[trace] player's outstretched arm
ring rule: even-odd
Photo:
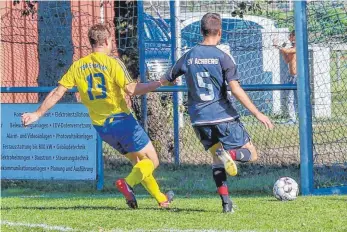
[[[274,127],[272,123],[269,118],[260,112],[257,108],[252,102],[248,96],[245,92],[241,87],[238,81],[234,80],[233,80],[229,82],[229,85],[231,89],[233,95],[250,111],[260,122],[264,124],[264,125],[267,129],[271,129]]]
[[[161,86],[163,85],[161,81],[161,80],[157,81],[154,81],[146,83],[130,83],[126,85],[124,91],[125,89],[126,94],[130,95],[128,96],[142,95],[155,90]]]
[[[126,93],[130,96],[138,95],[142,95],[147,93],[153,91],[158,88],[165,85],[175,85],[177,77],[178,77],[184,74],[182,70],[182,66],[184,63],[184,57],[181,57],[172,68],[168,70],[166,74],[159,80],[146,83],[130,83],[126,84],[124,89]]]
[[[59,86],[51,91],[47,96],[41,105],[35,112],[29,113],[24,113],[22,116],[21,120],[23,125],[27,126],[35,122],[36,121],[42,116],[60,100],[63,96],[67,90],[67,88],[61,85],[59,85]]]

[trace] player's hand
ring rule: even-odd
[[[269,118],[265,115],[261,113],[260,113],[256,115],[256,118],[268,129],[273,129],[274,126]]]
[[[172,82],[170,82],[169,81],[168,86],[173,86],[178,85],[178,78],[176,79]]]
[[[32,112],[34,113],[26,113],[22,114],[21,121],[22,121],[22,125],[25,127],[37,121],[40,117],[38,113],[36,112]]]
[[[176,84],[174,82],[170,82],[164,77],[163,77],[159,80],[161,84],[161,86],[172,86]]]

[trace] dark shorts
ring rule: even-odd
[[[250,141],[250,137],[246,130],[241,122],[237,119],[238,120],[226,122],[214,125],[208,125],[194,126],[194,130],[197,136],[200,140],[206,150],[207,150],[219,142],[222,144],[224,149],[228,150],[240,148]]]
[[[141,126],[132,114],[120,113],[112,116],[106,119],[104,126],[94,126],[97,131],[102,139],[104,141],[114,148],[122,154],[126,154],[130,152],[135,152],[139,151],[145,147],[150,141],[149,137]]]

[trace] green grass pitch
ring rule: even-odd
[[[169,210],[159,209],[155,201],[147,195],[141,187],[135,189],[138,194],[139,210],[128,209],[124,199],[115,190],[113,183],[115,179],[126,176],[131,170],[130,165],[115,166],[112,171],[105,169],[105,187],[102,193],[94,191],[95,184],[91,186],[77,182],[69,183],[52,182],[16,184],[10,183],[2,183],[1,204],[1,231],[95,231],[99,232],[112,231],[226,231],[256,232],[260,231],[285,232],[301,231],[316,232],[347,232],[347,196],[312,196],[304,197],[300,196],[295,201],[287,202],[277,201],[271,194],[273,183],[281,176],[289,176],[298,181],[300,172],[298,167],[260,167],[256,166],[242,167],[239,177],[228,179],[228,184],[232,194],[232,198],[237,207],[234,214],[221,214],[221,203],[218,195],[214,194],[215,188],[211,175],[210,166],[195,166],[179,169],[162,166],[156,171],[156,176],[163,190],[175,190],[176,198]],[[347,106],[344,100],[347,96],[346,85],[346,72],[342,72],[341,82],[336,79],[336,64],[332,63],[331,74],[332,78],[332,123],[318,122],[314,129],[315,142],[320,143],[337,138],[346,137],[346,130],[341,130],[345,124],[345,110]],[[249,128],[257,144],[266,147],[284,147],[290,144],[298,147],[298,127],[289,127],[277,124],[273,132],[260,130],[261,126]],[[340,182],[335,183],[331,177],[315,173],[315,178],[332,186],[337,186]],[[243,117],[244,123],[254,123],[249,118]],[[192,130],[186,134],[187,139],[191,139]],[[340,67],[347,66],[345,61]]]
[[[152,230],[161,231],[207,230],[214,231],[347,231],[346,217],[347,213],[347,196],[302,197],[290,202],[281,202],[270,196],[249,196],[245,197],[237,196],[232,199],[238,207],[233,214],[221,214],[220,198],[216,195],[205,195],[177,196],[170,209],[159,209],[155,201],[142,195],[138,197],[139,205],[138,211],[129,209],[120,195],[108,194],[88,194],[82,195],[64,194],[43,194],[45,195],[19,196],[3,197],[1,204],[1,231],[132,231],[148,231]]]

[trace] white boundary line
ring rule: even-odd
[[[52,226],[45,224],[37,224],[25,223],[15,222],[5,221],[1,221],[1,225],[5,225],[15,227],[20,226],[24,227],[37,228],[41,228],[46,230],[50,230],[67,231],[74,231],[74,229],[68,227],[60,226]]]
[[[139,229],[137,230],[130,230],[133,232],[147,231],[150,232],[184,232],[257,232],[253,230],[222,230],[204,229],[170,229],[165,229],[147,230],[143,230]]]
[[[223,230],[203,229],[172,229],[166,228],[168,229],[161,229],[147,230],[139,229],[131,230],[129,231],[136,232],[141,232],[145,231],[152,232],[257,232],[254,230]],[[21,226],[24,227],[37,228],[41,228],[45,230],[49,230],[68,231],[77,231],[73,229],[73,228],[61,226],[52,226],[45,224],[37,224],[25,223],[15,222],[5,221],[1,221],[1,225],[5,225],[15,227]],[[125,231],[122,229],[112,229],[108,231],[116,232]]]

